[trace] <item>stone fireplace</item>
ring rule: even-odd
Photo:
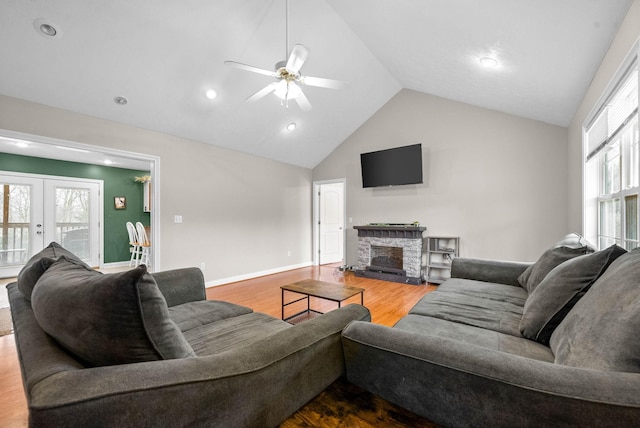
[[[365,277],[418,285],[425,281],[424,266],[423,233],[427,228],[410,225],[368,225],[366,226],[353,226],[358,232],[358,264],[355,271],[356,276]]]

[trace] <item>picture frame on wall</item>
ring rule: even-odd
[[[116,210],[119,210],[126,209],[126,198],[123,196],[118,196],[114,197],[114,206]]]

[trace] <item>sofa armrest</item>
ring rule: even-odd
[[[193,301],[206,300],[204,277],[201,270],[194,267],[163,271],[151,274],[155,280],[169,307]]]
[[[360,305],[350,304],[246,345],[209,356],[73,370],[61,370],[42,379],[28,390],[31,426],[92,426],[99,420],[103,426],[133,427],[146,426],[217,426],[232,427],[275,426],[319,393],[345,372],[340,332],[352,320],[369,320],[370,316],[368,309]]]
[[[490,260],[483,259],[463,258],[454,258],[452,264],[451,277],[458,278],[489,282],[499,283],[508,285],[521,286],[516,279],[533,263]]]
[[[523,357],[446,338],[429,336],[370,323],[353,322],[342,332],[347,374],[349,381],[444,426],[629,426],[637,424],[640,417],[640,373],[605,372],[565,366]]]

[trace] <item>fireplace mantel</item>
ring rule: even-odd
[[[376,225],[354,226],[354,227],[358,232],[358,237],[396,238],[415,239],[421,239],[423,232],[428,228],[412,225]]]

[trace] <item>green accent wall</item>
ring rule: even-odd
[[[96,165],[9,154],[0,152],[0,171],[6,171],[67,177],[103,180],[104,184],[103,189],[104,217],[102,221],[104,230],[104,247],[103,262],[108,263],[128,261],[130,256],[126,226],[127,221],[135,222],[139,221],[146,225],[150,225],[150,213],[143,212],[143,184],[134,181],[135,176],[150,175],[150,171],[142,171]],[[126,209],[116,210],[114,206],[114,196],[124,196],[126,200]]]

